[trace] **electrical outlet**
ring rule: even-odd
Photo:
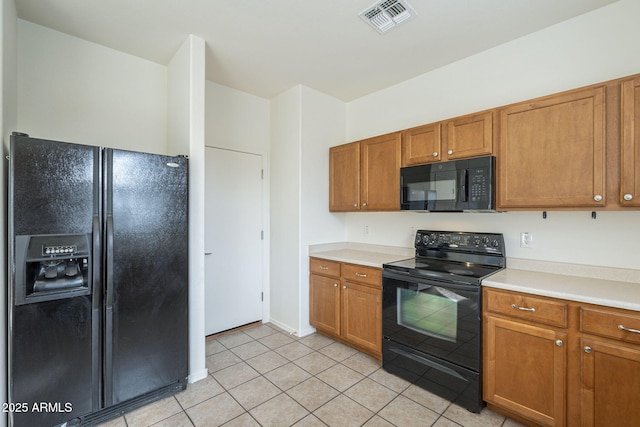
[[[520,247],[525,248],[532,248],[533,246],[533,233],[527,232],[521,232],[520,235]]]
[[[368,237],[369,235],[369,226],[367,225],[366,224],[363,228],[363,236]]]

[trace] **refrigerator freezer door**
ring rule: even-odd
[[[82,261],[91,259],[91,251],[86,243],[95,232],[93,219],[100,202],[99,185],[93,178],[100,173],[100,153],[98,148],[65,143],[11,136],[9,197],[10,271],[9,301],[9,398],[11,403],[25,405],[9,416],[13,425],[54,425],[99,409],[100,331],[99,293],[92,293],[90,264]],[[68,256],[59,255],[61,250],[68,251]],[[45,268],[54,270],[41,272]]]
[[[105,332],[105,403],[108,407],[185,379],[188,374],[188,184],[187,159],[108,149],[105,152],[105,213],[106,247]]]
[[[99,148],[82,145],[23,137],[11,136],[13,143],[11,158],[13,167],[10,178],[13,184],[13,196],[11,200],[13,204],[14,226],[13,235],[30,235],[77,234],[92,233],[92,217],[96,208],[94,197],[97,191],[99,172]]]

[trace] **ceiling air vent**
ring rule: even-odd
[[[404,0],[382,0],[369,7],[359,14],[364,21],[368,23],[380,33],[384,33],[400,24],[416,14],[415,10]]]

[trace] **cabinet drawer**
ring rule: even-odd
[[[339,262],[331,261],[323,259],[315,258],[310,258],[310,272],[313,274],[318,274],[332,277],[339,278],[341,271]]]
[[[581,332],[587,333],[630,342],[640,344],[640,313],[636,314],[632,312],[618,311],[611,309],[592,307],[581,307],[580,312],[580,328]]]
[[[342,264],[342,277],[346,280],[381,287],[382,279],[382,273],[381,269],[373,267],[368,267],[360,265],[348,264]]]
[[[484,288],[483,290],[485,297],[485,310],[492,312],[526,320],[559,327],[566,328],[568,320],[568,308],[566,303],[562,301],[557,301],[527,294],[504,291],[497,291],[492,289]]]

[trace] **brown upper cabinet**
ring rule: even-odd
[[[640,206],[640,76],[629,80],[623,81],[621,87],[621,173],[620,204],[623,206]]]
[[[402,132],[402,167],[440,161],[442,159],[441,146],[442,146],[441,127],[441,123],[435,123],[424,125],[408,129]]]
[[[498,200],[497,205],[499,210],[586,207],[590,208],[605,207],[605,160],[605,86],[599,86],[567,92],[509,106],[499,111],[498,186]]]
[[[329,178],[330,188],[330,211],[354,211],[359,210],[360,204],[360,141],[333,147],[330,148],[330,160],[329,164],[330,168]]]
[[[492,154],[493,150],[493,111],[489,111],[456,118],[446,122],[447,129],[445,141],[446,141],[446,159],[451,160]]]
[[[455,118],[447,121],[424,125],[405,130],[402,134],[402,166],[408,166],[492,154],[493,148],[493,110]]]
[[[496,168],[497,210],[615,210],[640,208],[640,74],[450,119],[331,148],[330,155],[330,211],[399,211],[399,167],[494,154],[497,160]]]
[[[392,133],[363,140],[330,148],[330,211],[390,211],[399,210],[400,205],[399,198],[400,185],[399,180],[399,172],[401,160],[401,132]]]

